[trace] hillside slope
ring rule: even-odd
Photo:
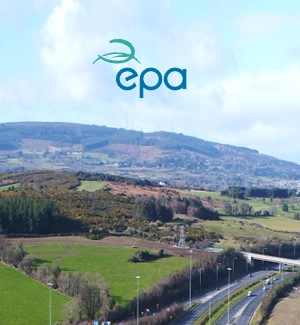
[[[37,169],[99,171],[137,177],[145,177],[158,181],[172,182],[187,186],[194,186],[215,189],[222,189],[231,185],[258,186],[288,186],[297,187],[300,176],[300,165],[260,154],[256,150],[205,141],[197,138],[169,132],[154,132],[150,133],[92,125],[87,125],[68,123],[42,122],[0,123],[0,172],[8,171]]]

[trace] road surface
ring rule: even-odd
[[[218,302],[228,295],[228,285],[221,286],[219,291],[213,291],[209,293],[204,296],[200,297],[199,296],[192,299],[192,303],[202,301],[202,302],[194,307],[188,312],[184,313],[174,320],[172,321],[171,325],[191,325],[203,314],[209,309],[209,296],[211,296],[211,308]],[[270,271],[264,270],[253,273],[253,277],[246,276],[240,279],[240,282],[236,283],[230,283],[230,290],[231,292],[247,284],[265,276],[271,273]],[[183,305],[189,305],[189,301],[185,301]]]
[[[257,308],[263,299],[265,295],[267,295],[270,289],[271,289],[271,285],[265,285],[265,282],[262,282],[261,286],[252,292],[252,296],[249,297],[247,296],[243,298],[230,308],[229,315],[229,324],[236,325],[247,325],[249,324],[254,313]],[[228,325],[228,313],[226,312],[214,325]],[[281,281],[281,276],[279,280],[279,277],[274,284]],[[285,274],[284,279],[289,275],[291,274]],[[263,286],[265,286],[266,290],[263,290]]]

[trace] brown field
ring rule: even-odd
[[[141,145],[119,144],[110,144],[100,149],[104,152],[117,151],[119,155],[123,158],[134,158],[138,160],[139,161],[146,161],[150,162],[152,161],[156,161],[158,158],[163,157],[162,151],[159,149],[153,146],[148,146],[146,147]]]
[[[146,249],[155,250],[164,249],[165,253],[180,257],[189,257],[189,248],[179,248],[169,245],[165,243],[154,242],[132,238],[133,237],[117,236],[113,236],[107,237],[101,240],[92,240],[84,237],[76,236],[56,236],[54,237],[32,238],[8,238],[8,241],[12,243],[12,244],[16,244],[21,241],[24,245],[39,244],[47,244],[51,243],[64,244],[85,245],[102,246],[129,247],[136,246],[132,249]],[[213,253],[211,253],[196,249],[193,249],[193,260],[201,259]]]
[[[143,195],[159,197],[165,196],[169,194],[172,195],[177,195],[178,192],[169,188],[152,187],[148,186],[143,186],[131,185],[123,183],[106,182],[108,186],[108,187],[112,188],[111,193],[115,194],[119,194],[123,193],[127,195],[128,196],[134,196]]]
[[[275,307],[273,311],[267,324],[268,325],[283,325],[300,324],[300,310],[299,306],[300,302],[300,287],[296,287],[287,298],[282,299]]]
[[[177,190],[166,186],[160,187],[142,186],[134,185],[123,183],[118,183],[105,181],[107,187],[111,188],[111,193],[115,195],[123,193],[128,196],[133,196],[135,197],[141,195],[153,196],[159,198],[165,196],[178,197],[176,196],[180,195],[180,197],[197,198],[191,194],[187,194],[181,193]],[[206,198],[200,198],[204,206],[214,209],[216,208],[223,207],[223,203],[220,201],[213,200],[211,204],[207,202]]]

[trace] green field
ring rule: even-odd
[[[244,202],[251,206],[256,211],[276,211],[275,216],[266,216],[262,215],[256,216],[221,216],[222,221],[201,221],[193,225],[195,227],[203,226],[204,230],[215,232],[223,235],[224,239],[217,245],[220,246],[226,247],[230,246],[239,247],[240,243],[234,241],[234,237],[250,237],[260,239],[266,239],[277,238],[284,241],[292,240],[291,239],[296,236],[291,232],[297,232],[300,228],[300,221],[294,219],[294,214],[300,212],[300,209],[298,199],[286,199],[285,201],[289,207],[289,211],[287,212],[282,211],[282,205],[277,204],[277,200],[274,198],[272,203],[269,198],[264,199],[258,198],[248,198],[244,200],[236,199],[237,204],[239,205]],[[211,197],[213,200],[233,202],[235,200],[226,196],[221,196],[220,192],[216,192],[189,190],[191,191],[181,191],[187,194],[194,195],[203,198]],[[219,203],[217,210],[221,214],[225,212]],[[259,224],[265,228],[256,227],[250,224]],[[240,222],[244,222],[243,226]]]
[[[230,198],[226,196],[221,196],[220,192],[201,191],[199,190],[181,190],[180,192],[184,194],[187,194],[196,196],[202,198],[211,197],[212,199],[219,200],[224,200],[229,202],[233,202],[235,200],[232,198]]]
[[[95,181],[83,181],[79,182],[81,183],[77,188],[78,191],[82,191],[83,190],[91,192],[93,192],[97,190],[103,189],[106,185],[106,183],[105,182]]]
[[[108,156],[107,154],[103,154],[98,152],[84,152],[84,158],[89,157],[93,159],[98,159],[102,161],[106,161],[108,160]]]
[[[299,232],[300,228],[300,221],[284,216],[262,216],[244,217],[222,216],[222,220],[223,219],[227,221],[244,221],[248,223],[257,223],[269,229],[279,231],[283,233],[286,232]]]
[[[291,240],[295,235],[282,232],[276,232],[270,229],[259,228],[253,226],[249,223],[255,222],[261,224],[257,218],[253,220],[242,220],[242,218],[222,217],[223,221],[202,221],[192,226],[197,227],[202,226],[205,230],[221,234],[225,238],[215,245],[217,246],[230,247],[234,247],[238,248],[240,245],[238,242],[234,243],[234,237],[249,237],[264,240],[270,239],[275,237],[281,240],[286,241]],[[244,221],[244,225],[240,224],[239,221]],[[277,217],[278,219],[281,217]]]
[[[45,325],[49,324],[49,288],[33,280],[14,269],[0,263],[0,286],[1,290],[0,299],[0,305],[1,315],[0,313],[1,324],[10,325]],[[61,312],[65,303],[69,301],[70,298],[52,290],[52,316],[53,324],[57,321],[63,321],[62,314]]]
[[[79,271],[82,273],[88,272],[93,273],[100,273],[109,284],[115,299],[120,305],[124,305],[136,295],[137,282],[136,278],[137,274],[141,277],[140,282],[140,291],[145,290],[164,277],[181,269],[188,265],[189,261],[183,258],[167,257],[152,262],[134,263],[126,261],[133,256],[136,250],[129,248],[107,247],[101,247],[77,245],[49,244],[42,245],[30,245],[25,247],[30,254],[40,259],[49,264],[52,260],[62,259],[62,266],[64,271]]]
[[[11,189],[13,185],[15,190],[16,189],[20,187],[20,184],[19,183],[15,183],[13,184],[2,186],[0,186],[0,192],[3,191],[5,191],[9,189],[10,187]]]

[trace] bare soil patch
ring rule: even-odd
[[[178,190],[166,186],[160,187],[142,186],[123,183],[106,182],[108,187],[111,188],[111,193],[115,195],[120,194],[124,194],[127,196],[135,196],[133,197],[142,196],[153,196],[157,198],[166,197],[166,196],[177,197],[177,196],[191,198],[196,198],[193,195],[180,193]],[[224,206],[222,202],[216,200],[212,200],[210,204],[205,198],[200,198],[204,206],[213,209]]]
[[[55,243],[58,244],[91,245],[96,246],[130,247],[135,246],[132,250],[146,249],[157,250],[164,249],[165,253],[180,257],[188,258],[190,248],[180,248],[169,245],[165,243],[154,242],[132,238],[133,237],[122,237],[112,236],[99,240],[92,240],[84,237],[76,236],[56,236],[54,237],[32,238],[8,238],[7,240],[13,244],[17,244],[21,241],[24,245],[45,244]],[[193,249],[193,260],[199,260],[211,254],[211,253],[196,249]]]
[[[125,194],[128,196],[135,196],[133,197],[146,195],[149,196],[160,197],[169,195],[174,196],[180,194],[176,190],[165,187],[158,187],[144,186],[134,185],[123,183],[106,182],[109,188],[111,188],[111,193],[116,195],[117,194]]]
[[[300,310],[299,306],[300,302],[300,287],[295,287],[294,289],[287,298],[282,299],[275,307],[273,311],[267,324],[268,325],[283,325],[300,324]]]
[[[101,149],[104,153],[109,152],[115,152],[117,151],[119,156],[123,158],[134,158],[141,162],[146,161],[150,162],[152,161],[156,161],[158,158],[163,157],[162,151],[159,149],[153,146],[147,146],[124,144],[109,144]]]

